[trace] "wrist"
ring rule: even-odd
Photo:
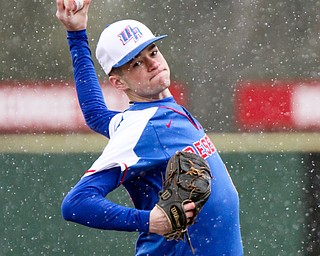
[[[144,210],[140,210],[139,213],[140,217],[140,221],[141,231],[144,232],[149,232],[150,220],[150,213],[151,211]]]
[[[82,37],[83,38],[87,38],[86,29],[81,29],[83,30],[73,31],[67,30],[67,38],[70,39],[77,38],[77,39]]]

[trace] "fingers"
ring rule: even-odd
[[[56,17],[59,19],[60,19],[63,12],[64,12],[64,7],[65,9],[64,5],[64,1],[62,0],[58,0],[56,1],[57,7]]]
[[[192,222],[195,212],[194,213],[195,207],[196,207],[194,202],[189,202],[191,203],[187,203],[184,205],[184,209],[187,220],[187,224],[188,223]]]
[[[185,204],[184,205],[184,211],[186,212],[192,210],[194,210],[196,206],[195,207],[195,203],[191,201],[192,202],[189,202]]]
[[[90,6],[91,0],[84,0],[82,9],[79,10],[78,12],[79,12],[86,15],[88,14],[89,6]]]
[[[58,0],[56,1],[57,7],[56,17],[63,23],[66,23],[67,17],[71,16],[72,12],[71,6],[70,3],[73,3],[68,0],[65,4],[65,1],[63,0]],[[74,0],[70,0],[72,1]]]
[[[57,0],[56,2],[57,6],[57,10],[59,11],[64,10],[64,0]]]
[[[73,11],[76,7],[74,0],[56,0],[57,5],[57,9],[56,16],[62,23],[68,31],[77,31],[85,29],[87,28],[88,11],[91,0],[84,0],[84,5],[82,9],[78,11]]]

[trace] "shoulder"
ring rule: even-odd
[[[149,107],[151,108],[139,109],[130,109],[122,113],[116,114],[110,121],[109,127],[109,131],[110,137],[119,132],[126,131],[130,130],[132,134],[142,131],[147,125],[150,119],[154,116],[158,109],[157,107]]]

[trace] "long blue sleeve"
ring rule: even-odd
[[[80,31],[68,31],[68,43],[69,43],[74,73],[74,78],[80,106],[87,124],[91,129],[105,136],[109,137],[109,133],[108,128],[110,119],[119,112],[110,110],[107,108],[97,76],[95,71],[93,62],[91,56],[91,52],[88,44],[88,40],[86,30]]]
[[[119,179],[122,175],[120,168],[114,168],[112,169],[107,169],[99,174],[95,174],[89,177],[84,177],[67,195],[64,199],[62,205],[62,214],[65,219],[71,221],[88,226],[101,229],[148,232],[149,228],[149,219],[150,211],[140,210],[132,208],[121,206],[110,201],[105,198],[107,194],[119,186],[120,182]],[[97,132],[109,137],[109,125],[111,118],[119,112],[109,110],[105,103],[100,85],[96,75],[87,39],[86,30],[70,32],[68,32],[68,41],[70,48],[74,72],[74,76],[79,103],[87,124],[92,129]]]
[[[94,228],[111,230],[149,232],[149,219],[150,211],[140,210],[118,205],[106,199],[105,196],[119,185],[119,177],[121,177],[119,168],[113,168],[81,179],[71,191],[67,195],[64,199],[62,205],[62,214],[64,219]]]

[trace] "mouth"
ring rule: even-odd
[[[160,74],[166,70],[164,68],[163,70],[159,70],[151,76],[150,80],[152,80]]]

